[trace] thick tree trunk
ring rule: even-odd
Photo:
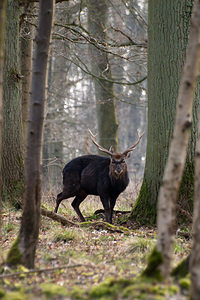
[[[97,118],[99,137],[99,142],[103,147],[108,149],[112,144],[116,152],[117,150],[118,141],[117,138],[117,132],[118,126],[116,114],[116,107],[113,91],[113,87],[111,71],[110,67],[109,60],[107,53],[99,50],[95,46],[89,45],[89,50],[91,61],[92,73],[99,78],[94,78],[95,86],[96,104]],[[103,0],[99,1],[93,0],[88,0],[88,28],[91,36],[101,42],[106,42],[106,23],[108,11],[107,1]],[[104,78],[110,80],[110,82],[103,79]]]
[[[22,125],[21,112],[21,82],[20,75],[19,52],[19,31],[20,9],[19,2],[15,0],[7,0],[7,15],[6,26],[5,51],[3,92],[4,96],[3,111],[2,155],[2,173],[4,174],[3,179],[3,196],[4,200],[11,200],[14,205],[22,197],[24,181],[23,151]]]
[[[141,222],[154,224],[156,222],[158,190],[159,190],[168,154],[169,146],[172,137],[177,97],[180,78],[185,57],[185,52],[187,44],[189,24],[191,12],[192,1],[180,0],[176,1],[172,0],[167,1],[155,0],[149,0],[148,33],[148,128],[147,143],[146,162],[143,183],[138,198],[132,211],[130,218]],[[184,176],[188,194],[189,190],[189,186],[187,182],[190,178],[192,174],[187,175],[191,168],[186,168],[186,172]],[[192,154],[188,156],[188,164],[191,164],[193,158]],[[181,191],[184,195],[185,190]],[[190,188],[193,190],[191,183]]]
[[[159,192],[158,205],[158,218],[157,222],[158,232],[157,251],[161,253],[163,258],[163,261],[160,267],[161,272],[164,277],[168,277],[171,270],[171,260],[173,251],[175,231],[176,211],[176,202],[186,159],[187,150],[192,122],[192,106],[196,84],[199,72],[200,52],[200,46],[199,42],[200,38],[200,0],[195,0],[191,22],[191,27],[187,51],[186,56],[186,60],[180,85],[177,106],[176,118],[172,141],[170,146],[169,155],[166,165],[162,184]]]
[[[47,74],[47,68],[52,24],[54,8],[54,0],[40,0],[39,20],[39,24],[36,36],[36,46],[33,64],[33,71],[31,95],[30,120],[28,130],[27,150],[25,168],[25,182],[24,205],[20,231],[18,239],[10,251],[7,259],[10,265],[18,263],[21,263],[29,268],[33,268],[34,264],[35,254],[39,231],[40,217],[41,187],[41,173],[42,151],[43,129],[45,104],[46,100]],[[16,252],[16,248],[19,254],[17,262],[12,261],[13,253]]]
[[[0,2],[0,229],[1,227],[1,221],[2,197],[2,175],[1,166],[2,140],[2,116],[3,96],[3,74],[4,54],[4,46],[5,28],[6,12],[7,0],[4,0]]]
[[[34,6],[31,2],[24,12],[26,16],[26,20],[24,22],[22,26],[22,32],[20,41],[21,55],[21,73],[23,77],[22,80],[22,117],[23,131],[24,147],[26,148],[27,133],[28,123],[29,114],[30,100],[31,77],[32,75],[32,59],[33,37],[33,27],[30,23],[31,19],[28,15],[32,13]]]

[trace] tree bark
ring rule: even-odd
[[[199,197],[200,193],[200,120],[199,118],[198,125],[198,135],[196,147],[195,158],[195,191],[193,217],[193,243],[191,252],[190,263],[191,285],[191,292],[190,296],[192,300],[199,300],[200,298],[200,234],[199,236],[200,228],[200,201]],[[200,42],[200,1],[198,0],[196,5],[197,7],[196,18],[198,18],[198,22],[196,30],[197,30],[198,41]],[[200,44],[198,45],[199,57],[199,64],[200,66]],[[200,111],[198,111],[198,116],[200,112]],[[199,66],[199,71],[200,71],[200,67]]]
[[[19,31],[20,9],[19,1],[14,0],[9,0],[7,3],[7,11],[5,49],[4,69],[3,88],[3,95],[4,99],[3,108],[3,121],[2,144],[2,173],[4,174],[3,179],[3,200],[10,200],[15,205],[17,201],[21,200],[23,192],[24,178],[23,153],[22,123],[21,114],[21,82],[20,75],[19,52]]]
[[[5,31],[6,11],[7,0],[4,0],[0,2],[0,229],[1,227],[1,219],[2,199],[2,178],[1,161],[2,143],[2,116],[3,96],[3,74],[4,54],[4,47]]]
[[[114,97],[113,87],[113,83],[107,81],[103,79],[104,77],[112,80],[112,76],[111,71],[109,60],[107,53],[99,51],[95,46],[89,45],[89,51],[91,62],[92,73],[101,78],[94,78],[95,88],[96,104],[97,120],[99,136],[99,142],[103,147],[108,149],[112,145],[117,152],[117,145],[118,147],[117,132],[118,126],[116,112],[116,105]],[[108,11],[107,1],[103,0],[99,1],[92,0],[88,0],[88,28],[91,36],[101,42],[106,40],[106,23]]]
[[[29,114],[30,100],[31,79],[32,73],[32,60],[33,38],[33,27],[30,23],[31,19],[28,15],[33,12],[34,5],[33,3],[29,3],[27,8],[26,6],[25,9],[24,14],[26,15],[26,19],[22,25],[22,31],[20,40],[21,58],[21,73],[23,77],[22,78],[22,118],[23,132],[24,148],[26,148],[27,135],[28,121]]]
[[[17,246],[18,250],[21,254],[20,259],[17,263],[21,263],[29,268],[33,268],[34,264],[35,254],[39,231],[40,217],[41,189],[41,174],[42,152],[43,131],[44,115],[46,98],[47,78],[47,70],[52,24],[53,20],[54,4],[53,0],[40,0],[39,19],[39,24],[36,36],[36,46],[33,64],[33,72],[31,94],[30,119],[28,130],[27,150],[25,166],[25,182],[24,205],[21,224]],[[9,259],[9,263],[11,266],[13,260]],[[9,253],[9,257],[12,258],[12,253]]]
[[[130,219],[136,220],[142,223],[155,224],[157,212],[157,204],[158,194],[168,154],[170,142],[172,137],[179,83],[182,70],[185,58],[185,54],[188,38],[189,23],[193,1],[180,0],[176,1],[172,0],[167,1],[155,0],[149,0],[148,25],[148,125],[147,144],[146,161],[143,182],[137,199],[130,216]],[[193,188],[192,184],[188,185],[188,181],[191,177],[189,165],[192,166],[195,143],[193,143],[191,150],[191,154],[188,155],[188,163],[186,167],[184,186],[187,186],[187,190],[182,188],[182,194],[189,193]],[[192,141],[196,141],[194,135]],[[179,196],[184,198],[184,195]]]
[[[194,300],[199,300],[200,298],[200,244],[200,238],[199,234],[200,230],[200,203],[199,199],[200,189],[200,121],[199,119],[198,130],[198,136],[196,148],[195,161],[195,199],[194,203],[193,220],[193,243],[191,253],[190,263],[191,283],[191,299]]]
[[[163,258],[163,262],[160,267],[161,272],[164,277],[168,277],[171,269],[171,260],[173,251],[175,231],[176,211],[176,202],[186,159],[187,150],[192,121],[192,106],[196,84],[199,72],[200,52],[200,46],[199,42],[200,38],[200,0],[195,0],[193,10],[191,21],[191,26],[186,56],[186,60],[180,85],[177,106],[176,118],[172,141],[170,146],[169,155],[166,165],[162,184],[159,192],[158,205],[158,218],[157,222],[158,232],[157,251],[161,253]]]

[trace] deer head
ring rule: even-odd
[[[96,136],[92,133],[90,129],[87,130],[89,131],[91,138],[92,142],[97,146],[99,150],[103,152],[108,154],[110,157],[110,173],[117,179],[119,179],[121,175],[123,175],[127,170],[127,165],[125,159],[130,156],[129,155],[130,152],[133,151],[140,141],[143,135],[144,134],[140,135],[139,134],[138,132],[138,139],[135,144],[134,144],[122,153],[115,153],[112,146],[111,146],[109,150],[108,150],[104,148],[100,145],[98,143],[96,140]]]

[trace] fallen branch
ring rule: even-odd
[[[55,213],[44,208],[41,208],[41,214],[44,216],[51,218],[51,219],[60,223],[63,225],[68,226],[77,226],[78,228],[79,224],[77,224],[68,220],[64,217],[59,215],[60,214]]]
[[[99,222],[101,221],[95,222],[91,222],[91,221],[79,223],[75,223],[68,220],[64,217],[59,215],[60,214],[55,213],[44,208],[41,208],[41,214],[44,216],[51,218],[51,219],[60,223],[65,226],[84,227],[91,227],[97,230],[99,230],[101,229],[109,231],[113,233],[115,232],[120,233],[129,233],[129,231],[128,229],[124,227],[120,227],[104,222]]]
[[[127,214],[132,212],[130,210],[128,211],[114,210],[113,209],[113,213],[116,214],[120,213],[121,214]],[[99,209],[95,211],[94,214],[96,215],[101,213],[105,213],[105,210],[103,209]]]
[[[23,275],[29,275],[33,273],[40,273],[47,272],[51,272],[59,270],[71,268],[75,268],[83,266],[82,264],[77,264],[75,265],[68,265],[60,267],[56,267],[40,269],[33,269],[22,272],[18,272],[14,273],[0,275],[0,279],[10,278]]]
[[[115,233],[113,232],[122,233],[129,234],[130,232],[128,228],[120,226],[119,227],[105,222],[97,221],[99,222],[84,222],[79,225],[82,227],[91,227],[95,229],[96,230],[106,230],[110,232]]]

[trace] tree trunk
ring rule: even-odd
[[[19,237],[10,251],[7,260],[11,266],[13,264],[12,258],[17,249],[19,260],[13,263],[20,263],[29,268],[33,268],[34,264],[35,254],[39,231],[40,217],[41,189],[41,175],[42,153],[43,129],[45,104],[46,100],[47,78],[47,69],[52,25],[54,8],[54,0],[40,0],[39,19],[39,24],[36,36],[36,46],[33,64],[33,71],[31,95],[30,120],[28,130],[27,150],[25,168],[25,183],[24,206]]]
[[[192,122],[192,106],[196,84],[199,73],[200,51],[200,46],[199,42],[200,38],[200,4],[199,0],[195,0],[191,22],[191,27],[187,51],[186,56],[186,60],[180,85],[177,106],[176,118],[172,141],[170,146],[169,155],[166,165],[162,184],[159,192],[158,205],[158,218],[157,222],[158,232],[157,251],[161,253],[163,258],[163,262],[160,267],[161,272],[164,278],[169,276],[171,268],[171,259],[173,251],[175,231],[176,211],[176,202],[183,172],[186,158],[188,144]]]
[[[23,151],[22,123],[21,114],[21,81],[20,76],[19,53],[19,29],[20,9],[19,2],[15,0],[9,0],[7,3],[7,13],[6,28],[5,51],[3,87],[4,100],[3,107],[3,121],[2,144],[2,173],[4,174],[3,179],[3,200],[10,200],[14,205],[22,197],[24,181]]]
[[[200,201],[199,197],[200,193],[200,120],[199,118],[198,125],[198,135],[196,147],[195,158],[195,197],[194,201],[193,220],[193,243],[191,253],[190,262],[191,284],[191,292],[190,296],[192,300],[199,300],[200,298],[200,234],[199,236],[200,228]],[[199,22],[197,30],[198,30],[198,37],[200,41],[200,1],[197,1],[197,13],[199,17],[198,23]],[[199,65],[200,63],[200,44],[199,47]],[[200,112],[198,109],[198,116]],[[199,70],[200,72],[200,68],[199,66]]]
[[[26,19],[24,22],[22,26],[22,32],[20,41],[21,57],[21,73],[23,77],[22,80],[22,115],[23,133],[24,147],[26,148],[27,133],[28,123],[29,112],[30,102],[30,90],[31,86],[32,64],[32,59],[33,37],[33,27],[30,23],[31,19],[29,16],[30,13],[32,13],[34,7],[33,3],[30,3],[23,13],[26,15]]]
[[[200,228],[200,203],[199,199],[200,189],[200,121],[199,119],[198,132],[198,136],[196,148],[195,163],[195,199],[194,203],[193,220],[193,243],[191,253],[190,262],[191,284],[191,299],[194,300],[199,300],[200,298],[200,244],[200,234],[199,236]]]
[[[7,0],[4,0],[0,2],[0,229],[1,227],[1,217],[2,201],[1,203],[2,197],[2,177],[1,166],[2,138],[2,116],[3,96],[3,74],[4,54],[4,45],[5,31],[6,11]]]
[[[148,33],[148,126],[147,143],[146,162],[143,183],[140,192],[130,216],[131,219],[137,220],[142,223],[154,224],[156,222],[158,190],[159,190],[168,154],[170,141],[172,137],[179,83],[185,57],[185,53],[188,37],[189,22],[191,14],[192,1],[180,0],[176,1],[172,0],[167,1],[155,0],[149,0],[149,13],[148,20],[149,24]],[[187,191],[183,189],[182,194],[190,192],[188,186],[193,190],[192,184],[187,185],[187,181],[192,177],[187,175],[191,168],[186,167],[186,171],[184,175]],[[188,155],[188,164],[192,165],[193,161],[193,154]]]
[[[109,60],[107,53],[99,50],[93,45],[89,45],[89,52],[91,60],[91,64],[92,72],[96,76],[94,79],[95,84],[96,106],[97,118],[99,137],[99,142],[103,147],[108,149],[112,145],[117,152],[117,145],[118,147],[117,132],[118,126],[116,114],[116,106],[114,98],[113,89],[112,76],[110,67]],[[108,9],[107,2],[104,0],[98,1],[92,0],[88,0],[88,28],[91,35],[95,39],[100,42],[106,42],[106,24]],[[104,80],[104,78],[110,80],[108,81]]]

